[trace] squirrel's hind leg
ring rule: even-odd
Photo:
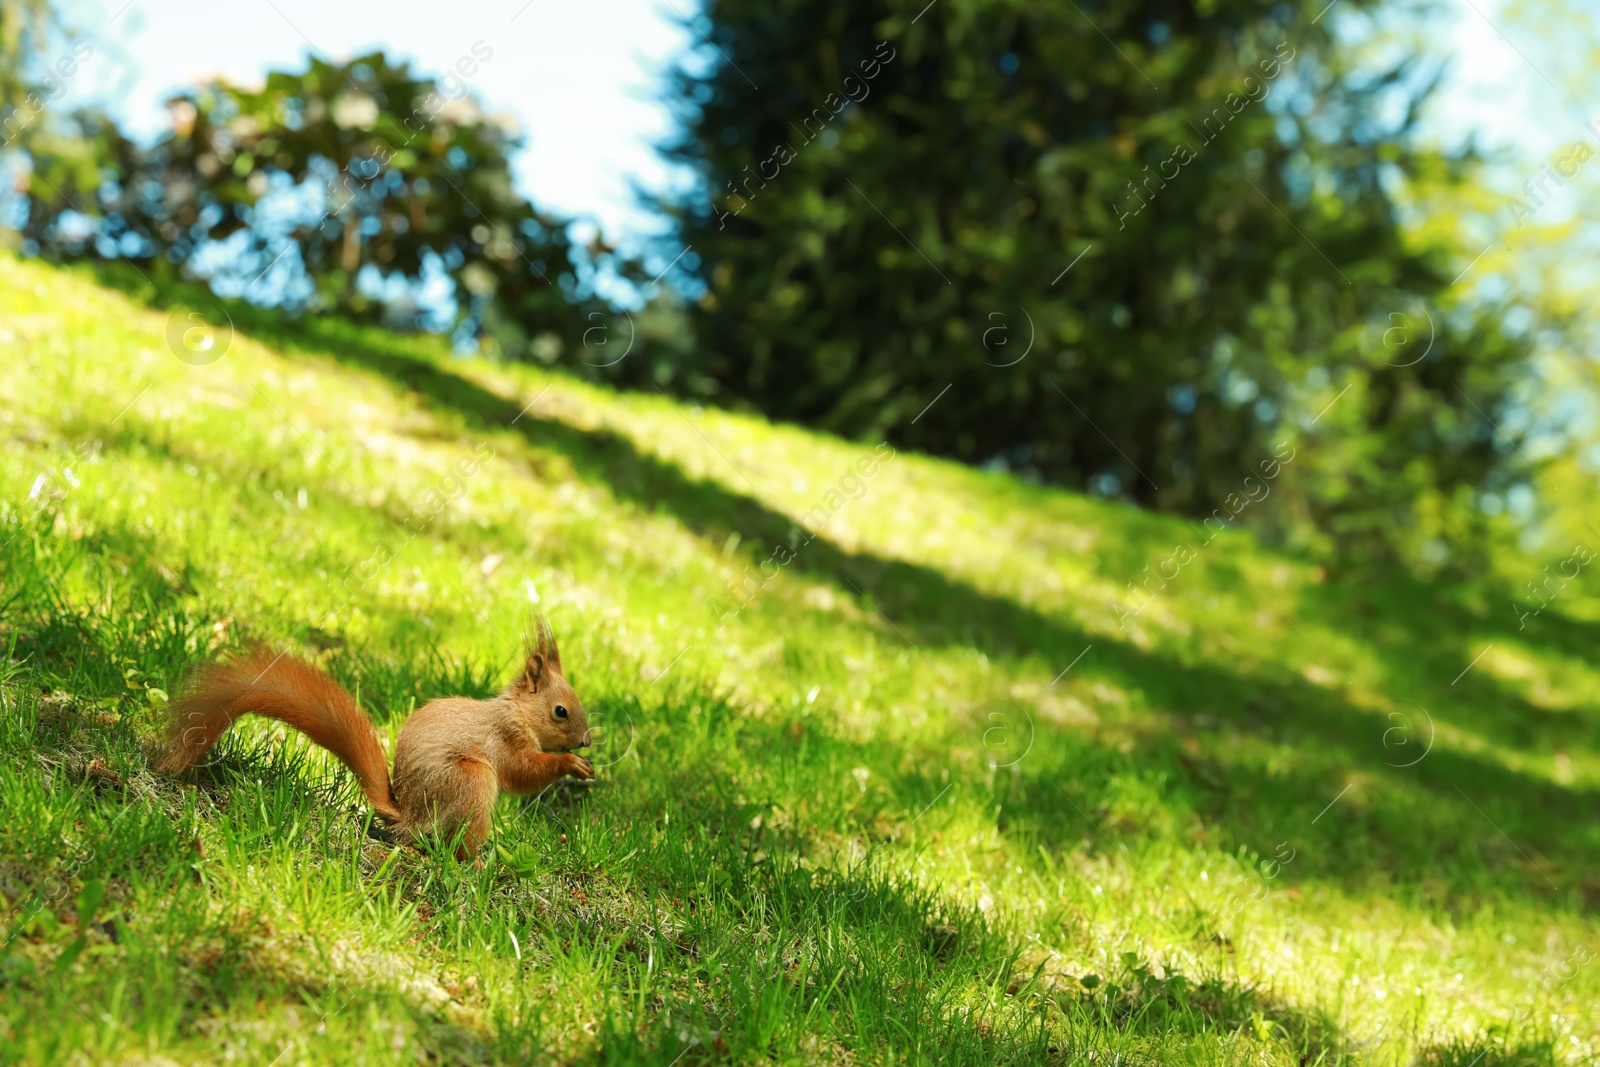
[[[492,766],[485,760],[469,756],[459,758],[431,772],[421,789],[404,791],[401,798],[407,824],[415,831],[425,829],[447,839],[460,837],[456,855],[461,860],[472,858],[491,832],[493,808],[499,792],[497,777]]]

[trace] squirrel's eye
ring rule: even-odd
[[[558,704],[554,709],[554,713],[556,718],[564,719],[568,718],[568,709]]]

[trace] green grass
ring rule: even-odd
[[[0,1059],[5,1062],[550,1063],[1569,1064],[1600,1056],[1600,804],[1600,612],[1577,584],[1524,630],[1491,586],[1332,582],[1314,562],[1265,550],[1241,532],[1218,535],[1128,627],[1108,601],[1195,534],[1186,523],[903,453],[851,478],[875,448],[645,395],[617,395],[558,375],[448,358],[436,343],[323,320],[289,325],[241,308],[226,358],[201,368],[174,359],[164,337],[169,312],[78,275],[0,257],[0,640],[9,651],[0,690]],[[151,771],[157,709],[191,664],[253,638],[299,649],[343,680],[392,738],[410,710],[434,696],[491,693],[508,675],[533,600],[554,622],[571,679],[602,726],[595,786],[502,800],[483,867],[440,860],[369,837],[357,790],[334,762],[269,723],[242,723],[198,772],[178,780]],[[798,522],[840,487],[857,494],[807,537]],[[727,588],[764,565],[771,578],[735,613]]]

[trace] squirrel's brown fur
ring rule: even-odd
[[[586,714],[575,692],[562,676],[559,650],[546,622],[538,619],[521,673],[498,697],[485,701],[461,697],[435,699],[416,711],[402,728],[396,747],[393,780],[373,723],[339,684],[316,667],[290,655],[259,648],[196,668],[172,704],[168,749],[158,768],[177,774],[195,765],[236,719],[249,713],[273,718],[296,729],[333,754],[355,774],[372,809],[400,833],[464,834],[462,852],[468,856],[488,836],[493,806],[501,788],[514,793],[537,793],[565,775],[592,779],[592,764],[571,751],[591,743]]]

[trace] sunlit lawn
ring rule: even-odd
[[[649,396],[621,396],[554,374],[449,358],[440,344],[319,320],[294,325],[238,308],[232,348],[208,367],[180,363],[165,343],[168,314],[76,276],[0,257],[0,634],[10,648],[0,735],[1,1053],[7,1062],[541,1062],[1580,1063],[1600,1054],[1599,673],[1600,625],[1550,611],[1525,629],[1485,590],[1329,581],[1318,565],[1221,534],[1125,627],[1126,583],[1197,536],[1188,524],[982,472]],[[554,622],[569,676],[602,723],[599,782],[532,801],[504,798],[482,868],[438,860],[370,837],[349,776],[271,723],[242,726],[199,773],[177,781],[150,771],[154,717],[190,662],[255,639],[319,658],[394,735],[409,710],[434,696],[499,688],[534,605]]]

